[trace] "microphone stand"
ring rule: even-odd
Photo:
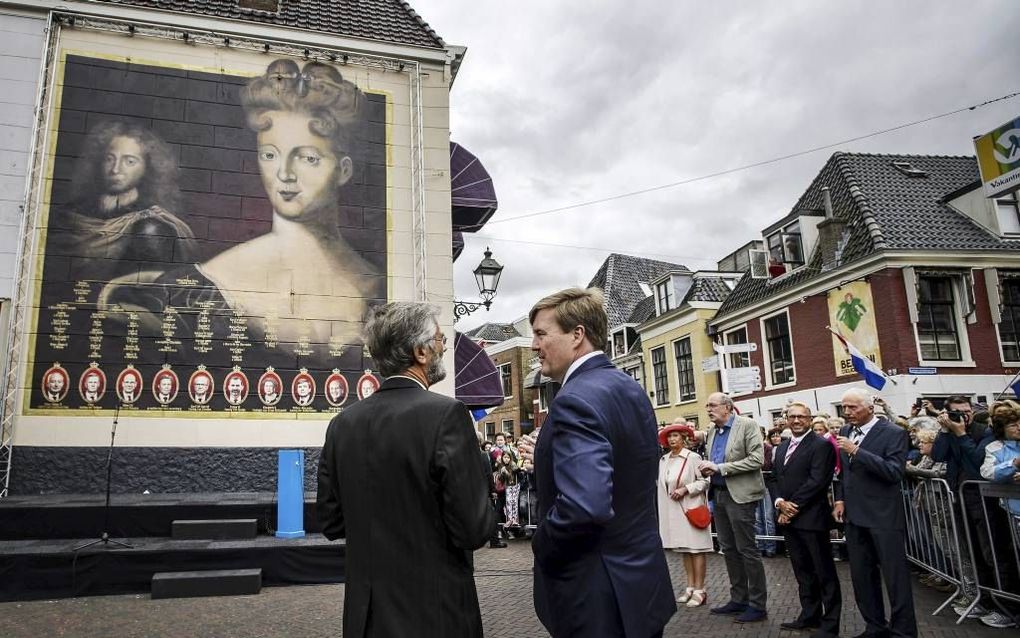
[[[106,474],[106,491],[104,511],[104,519],[103,530],[100,538],[94,540],[73,548],[72,552],[76,552],[98,544],[108,547],[111,543],[123,548],[131,549],[133,546],[124,542],[111,539],[108,532],[109,524],[111,493],[112,465],[112,460],[116,430],[118,425],[120,405],[118,404],[116,408],[111,430],[111,441],[107,459]]]

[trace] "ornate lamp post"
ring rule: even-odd
[[[488,311],[495,296],[503,266],[493,259],[491,251],[487,247],[484,253],[484,258],[473,271],[482,301],[475,302],[454,301],[454,315],[455,321],[477,310],[483,306]]]

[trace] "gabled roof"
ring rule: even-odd
[[[966,156],[891,155],[837,152],[833,154],[794,206],[792,211],[815,211],[824,209],[820,187],[829,186],[835,217],[847,223],[839,266],[847,265],[883,250],[909,251],[966,250],[1020,250],[1020,242],[1000,238],[945,203],[948,195],[959,192],[979,179],[976,158]],[[821,256],[816,250],[807,264],[776,280],[752,279],[746,273],[719,309],[718,318],[791,288],[822,273]],[[894,162],[905,162],[925,176],[910,176],[894,166]]]
[[[238,8],[238,0],[92,0],[112,4],[126,5],[247,21],[391,43],[432,48],[445,48],[445,44],[439,36],[406,2],[399,0],[279,0],[278,11],[272,12]]]
[[[498,343],[509,339],[523,336],[516,329],[513,324],[505,323],[485,323],[477,327],[464,333],[468,337],[475,340],[481,340]]]
[[[697,302],[723,302],[731,292],[731,288],[726,284],[724,278],[703,273],[695,273],[693,280],[692,286],[686,295],[682,303]]]
[[[672,263],[613,253],[607,258],[587,287],[597,287],[602,289],[605,295],[606,310],[608,314],[610,329],[628,321],[634,309],[647,296],[640,286],[640,282],[647,283],[669,271],[689,271],[686,266]]]

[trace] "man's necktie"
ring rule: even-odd
[[[788,463],[793,453],[799,444],[800,440],[792,440],[789,446],[784,459],[784,463]]]
[[[859,445],[863,438],[864,438],[864,434],[862,430],[859,426],[853,426],[851,433],[851,439],[855,444]]]

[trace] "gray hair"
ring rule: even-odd
[[[709,396],[709,400],[711,400],[718,397],[719,403],[729,408],[731,411],[735,409],[734,403],[731,397],[724,393],[720,392],[716,392]]]
[[[937,420],[929,416],[919,416],[911,419],[909,421],[910,426],[922,430],[929,430],[939,432],[940,426]]]
[[[872,394],[865,389],[861,388],[851,388],[843,393],[842,398],[845,399],[849,397],[859,399],[865,406],[874,406],[874,398]]]
[[[371,308],[364,330],[365,342],[380,374],[387,377],[402,373],[415,364],[415,348],[429,345],[434,340],[438,317],[440,310],[437,306],[421,302],[393,302]]]

